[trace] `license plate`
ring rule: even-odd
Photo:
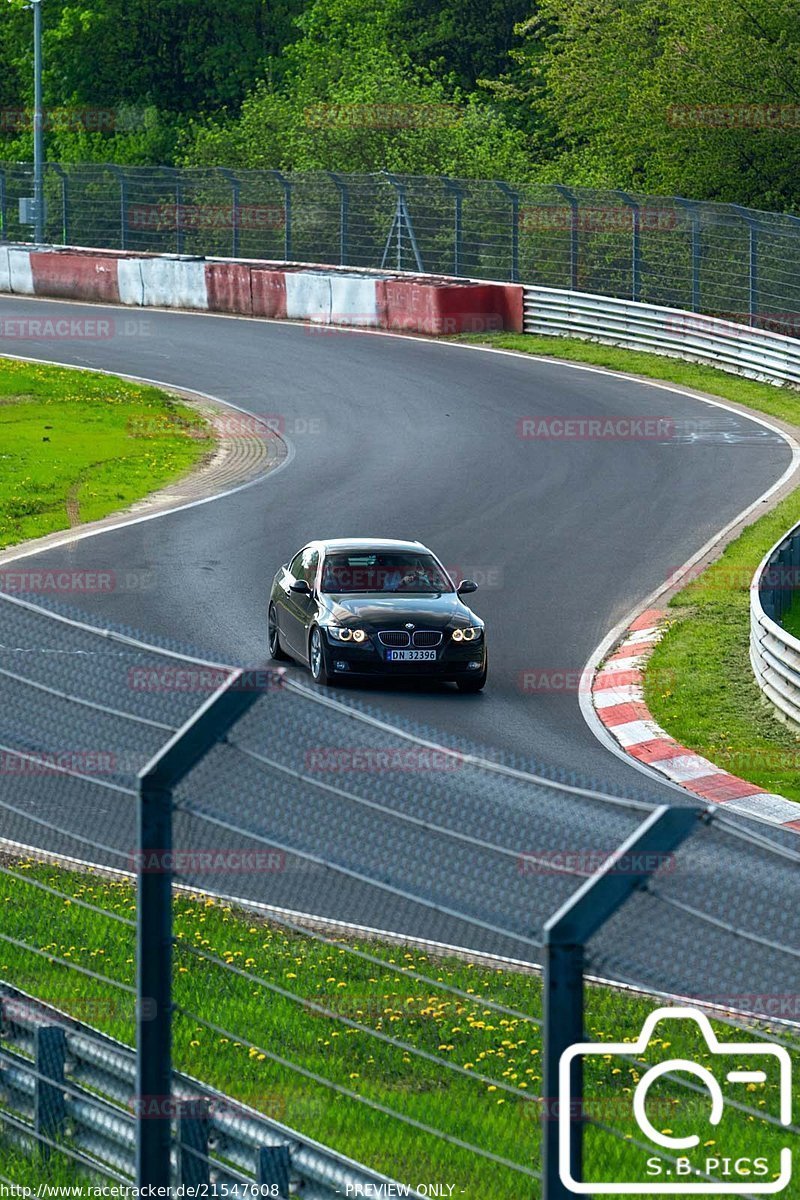
[[[397,662],[420,661],[436,661],[436,653],[435,649],[391,649],[387,651],[387,660]]]

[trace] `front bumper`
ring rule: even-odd
[[[341,643],[334,640],[325,632],[325,648],[328,673],[338,676],[379,676],[389,678],[433,678],[445,681],[454,681],[480,675],[486,666],[486,640],[483,636],[479,642],[455,643],[446,635],[444,644],[437,648],[436,660],[405,662],[388,661],[386,648],[374,636],[368,641],[359,645],[351,642]]]

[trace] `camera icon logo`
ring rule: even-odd
[[[685,1136],[674,1136],[671,1130],[657,1130],[647,1114],[648,1092],[663,1076],[690,1075],[693,1088],[706,1091],[706,1119],[712,1130],[721,1124],[727,1106],[721,1080],[733,1087],[727,1098],[746,1104],[746,1095],[736,1093],[737,1086],[766,1084],[769,1076],[765,1067],[771,1067],[771,1079],[778,1075],[778,1125],[791,1125],[791,1057],[784,1047],[768,1042],[720,1042],[704,1012],[692,1007],[662,1007],[649,1014],[636,1041],[616,1043],[594,1042],[572,1044],[561,1056],[559,1064],[559,1173],[565,1188],[577,1195],[775,1195],[785,1190],[792,1177],[792,1148],[783,1145],[773,1164],[766,1159],[705,1157],[702,1168],[683,1153],[707,1144],[708,1129]],[[628,1182],[586,1181],[574,1179],[570,1170],[576,1098],[570,1095],[573,1063],[576,1058],[592,1058],[606,1065],[611,1055],[645,1057],[656,1027],[662,1022],[694,1022],[705,1042],[704,1058],[719,1056],[719,1074],[703,1064],[684,1058],[668,1059],[643,1068],[632,1098],[632,1117],[649,1144],[665,1151],[663,1159],[648,1157],[648,1179]]]

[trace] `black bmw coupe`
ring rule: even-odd
[[[464,579],[457,588],[438,559],[417,541],[338,539],[310,542],[277,572],[271,589],[268,614],[269,648],[273,659],[292,658],[309,666],[315,682],[329,685],[347,677],[432,678],[455,682],[462,692],[480,692],[487,680],[487,653],[484,624],[461,598],[477,589],[474,582]]]

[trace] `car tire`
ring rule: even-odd
[[[276,610],[274,604],[270,604],[268,615],[268,642],[270,655],[273,660],[278,661],[288,661],[289,657],[282,648],[280,642],[280,635],[278,629]]]
[[[459,691],[464,694],[475,694],[481,692],[486,685],[488,673],[488,664],[484,668],[480,675],[472,677],[467,677],[457,680],[457,687]]]
[[[321,686],[335,686],[335,681],[328,672],[326,663],[324,646],[321,632],[318,626],[313,626],[309,638],[309,661],[312,677],[315,683]]]

